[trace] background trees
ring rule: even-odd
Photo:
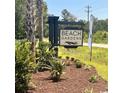
[[[94,23],[94,32],[101,31],[107,31],[108,33],[108,19],[100,20],[97,19],[99,18],[95,18]]]
[[[61,13],[63,15],[61,15],[63,19],[61,20],[66,21],[76,21],[77,18],[66,9],[63,9]]]
[[[36,12],[36,19],[37,17],[36,23],[37,27],[36,25],[36,37],[40,39],[41,41],[45,35],[46,37],[46,33],[48,30],[48,25],[46,24],[48,15],[47,12],[47,5],[45,1],[41,0],[36,0],[36,10],[35,8]]]
[[[26,37],[25,28],[25,19],[26,5],[26,0],[15,0],[15,38],[18,39],[22,39]]]
[[[26,21],[25,23],[26,13],[26,0],[15,0],[15,39],[22,39],[26,38],[26,32],[25,27],[26,23],[25,25]],[[35,34],[37,38],[39,37],[38,33],[40,29],[39,29],[41,26],[41,22],[39,25],[38,11],[39,13],[38,8],[38,6],[37,1],[39,0],[34,0],[34,4],[33,2],[34,6],[33,4],[34,9],[35,21],[34,21],[36,26],[35,27]],[[45,1],[43,1],[43,11],[42,9],[43,13],[43,25],[44,29],[43,27],[44,32],[44,36],[47,37],[48,35],[48,25],[46,24],[48,15],[47,12],[47,5]]]
[[[16,2],[15,7],[15,38],[18,39],[25,39],[26,37],[25,23],[26,13],[26,0],[15,0],[15,4]],[[66,21],[73,22],[71,21],[75,22],[74,21],[78,22],[82,22],[84,34],[84,41],[87,41],[88,35],[88,29],[87,20],[77,20],[77,18],[73,15],[75,14],[69,13],[71,12],[66,9],[64,9],[61,11],[61,15],[62,19],[59,21]],[[101,35],[103,35],[99,33],[108,34],[107,33],[108,31],[108,19],[100,20],[102,19],[95,18],[94,25],[94,26],[93,34],[96,34],[95,38],[94,36],[95,39],[99,39],[99,37],[101,38],[103,37],[97,36],[98,34]],[[42,9],[43,15],[43,31],[44,37],[48,38],[49,34],[49,30],[48,27],[49,27],[47,23],[48,20],[48,11],[47,4],[44,0],[43,2],[43,11]],[[38,13],[41,12],[41,9],[38,10],[38,5],[37,1],[40,1],[38,0],[33,0],[35,1],[34,5],[35,19],[34,24],[35,22],[35,34],[36,38],[39,38],[39,31],[41,31],[41,24],[40,21],[39,23],[40,19],[39,17],[40,17]],[[93,41],[97,41],[99,40],[95,40]],[[49,13],[50,16],[54,16],[52,15],[50,15]],[[105,40],[107,40],[106,38]],[[100,31],[102,32],[99,32]],[[107,39],[107,36],[106,37]]]

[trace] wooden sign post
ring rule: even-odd
[[[58,57],[58,21],[59,17],[57,16],[51,16],[48,18],[49,26],[49,40],[52,45],[51,49],[52,48],[54,47],[55,52],[56,52],[55,56]]]

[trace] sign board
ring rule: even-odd
[[[60,45],[67,46],[78,46],[83,45],[83,32],[84,31],[80,30],[75,29],[77,30],[67,29],[63,29],[65,30],[60,30]]]

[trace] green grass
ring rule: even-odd
[[[73,49],[67,49],[63,47],[59,47],[59,56],[62,56],[62,58],[65,58],[66,56],[73,57],[77,59],[80,59],[82,62],[83,63],[91,65],[95,67],[98,73],[103,79],[108,80],[108,49],[104,48],[99,48],[93,47],[92,50],[92,60],[90,63],[89,59],[90,55],[89,57],[90,52],[89,48],[85,46],[86,47],[80,47]]]

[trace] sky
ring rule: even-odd
[[[56,16],[60,16],[60,20],[61,18],[61,11],[64,9],[66,9],[75,16],[79,19],[86,20],[87,20],[87,14],[86,9],[87,11],[86,6],[90,5],[91,6],[90,10],[91,10],[90,14],[92,14],[99,19],[104,19],[108,18],[108,0],[45,0],[47,4],[48,8],[48,14],[52,14]]]

